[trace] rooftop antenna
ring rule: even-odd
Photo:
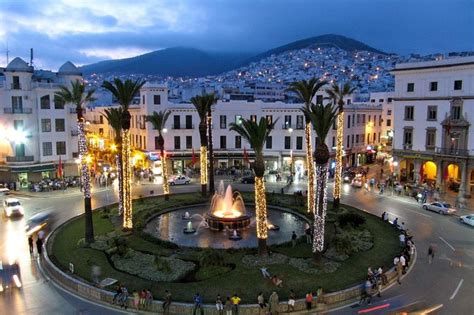
[[[33,66],[33,48],[30,48],[30,66]]]
[[[9,51],[8,42],[7,40],[6,47],[6,54],[7,66],[9,63]]]

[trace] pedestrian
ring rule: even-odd
[[[41,238],[38,237],[36,242],[37,252],[39,257],[41,257],[42,251],[43,242]]]
[[[259,292],[259,293],[257,297],[257,302],[259,306],[260,310],[259,309],[259,314],[265,309],[267,305],[266,305],[264,297],[262,292]]]
[[[133,304],[136,310],[138,311],[139,309],[139,303],[140,297],[139,293],[135,290],[132,291]]]
[[[145,307],[146,309],[150,309],[153,301],[153,297],[152,293],[150,289],[147,289],[145,292]]]
[[[194,303],[193,314],[194,315],[195,315],[198,313],[202,315],[204,314],[202,307],[202,298],[199,293],[196,293],[193,298]]]
[[[384,222],[385,220],[386,212],[384,211],[381,216],[381,218]]]
[[[235,293],[232,297],[231,299],[233,307],[234,315],[238,315],[239,313],[239,305],[241,301],[241,298]]]
[[[120,300],[122,292],[122,289],[120,284],[117,284],[115,291],[116,291],[116,292],[113,298],[112,303],[113,304],[114,304]]]
[[[271,278],[271,276],[266,267],[261,267],[260,270],[262,274],[263,277],[266,278]]]
[[[218,294],[216,298],[216,308],[217,310],[219,315],[223,315],[224,313],[224,306],[220,295]]]
[[[401,247],[405,247],[406,245],[406,238],[404,233],[402,233],[404,232],[400,233],[399,237],[400,245]]]
[[[406,272],[406,268],[407,264],[405,256],[402,253],[400,256],[400,263],[402,267],[402,273],[405,274]]]
[[[289,294],[288,307],[288,312],[294,311],[294,307],[296,298],[296,296],[293,290],[291,289]]]
[[[323,288],[320,286],[319,286],[316,293],[317,303],[324,303],[324,295]]]
[[[172,297],[171,293],[167,290],[165,290],[164,302],[163,302],[162,306],[163,310],[163,314],[169,314],[169,311],[170,305],[172,302]]]
[[[120,302],[120,306],[126,310],[128,307],[128,291],[126,287],[124,286],[122,286],[122,292]]]
[[[269,298],[269,312],[271,315],[275,315],[278,314],[278,310],[279,300],[278,294],[274,291],[273,291]]]
[[[406,232],[406,229],[405,224],[403,221],[399,228],[402,232]]]
[[[393,226],[397,227],[396,228],[400,227],[398,225],[398,218],[395,218],[394,222],[393,220]]]
[[[310,226],[305,230],[306,240],[307,244],[311,244],[312,242],[312,236],[311,238],[312,231]]]
[[[145,309],[146,307],[146,301],[147,293],[145,289],[143,289],[139,294],[139,308]]]
[[[379,266],[378,273],[381,279],[382,285],[384,285],[388,284],[388,280],[386,275],[385,272],[385,268],[386,267],[382,266],[380,268]]]
[[[305,298],[306,308],[308,310],[310,310],[312,307],[313,296],[311,291],[310,291],[306,294]]]
[[[45,234],[44,230],[40,230],[38,233],[38,238],[40,238],[43,242],[44,240]]]
[[[433,259],[434,259],[434,249],[433,245],[430,245],[428,249],[428,258],[429,264],[431,264]]]
[[[365,301],[369,305],[371,304],[371,300],[372,296],[371,297],[372,283],[369,278],[369,276],[364,284],[364,285],[360,301],[359,300],[359,305],[362,305]]]
[[[296,245],[297,236],[294,230],[292,233],[291,239],[292,243],[292,247],[295,247]]]
[[[232,303],[229,296],[228,298],[227,296],[226,302],[224,308],[224,309],[226,313],[226,315],[232,315]]]
[[[30,255],[33,255],[34,249],[34,240],[32,235],[31,234],[28,238],[28,242]]]
[[[400,260],[398,260],[395,267],[396,269],[397,277],[397,281],[401,286],[401,282],[402,270],[403,269],[402,264]]]

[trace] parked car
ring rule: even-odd
[[[241,182],[245,184],[254,184],[255,182],[255,177],[253,176],[244,176],[243,178],[242,176]]]
[[[40,231],[41,230],[49,230],[54,221],[54,213],[50,212],[41,212],[34,215],[26,222],[25,229],[25,234],[30,235]]]
[[[422,205],[423,209],[428,210],[434,211],[444,215],[448,214],[452,214],[456,212],[456,208],[455,210],[449,203],[443,202],[434,202],[430,203],[425,203]]]
[[[463,223],[467,224],[471,226],[474,226],[474,214],[470,214],[472,215],[466,215],[460,216],[460,221]]]
[[[360,188],[363,186],[363,181],[361,177],[357,177],[352,180],[352,184],[351,184],[353,187]]]
[[[8,264],[4,264],[1,260],[0,262],[0,293],[10,288],[21,288],[22,286],[20,268],[18,262]]]
[[[168,179],[169,184],[173,186],[174,185],[186,185],[190,183],[191,181],[192,180],[188,177],[183,175],[179,175],[174,177],[169,180]]]
[[[351,183],[355,176],[354,173],[350,172],[347,172],[343,174],[342,179],[343,177],[343,182],[346,183]]]
[[[0,185],[0,195],[8,195],[10,192],[9,188],[3,185]]]
[[[24,210],[19,200],[15,198],[7,198],[3,203],[4,213],[5,217],[22,216],[24,215]]]

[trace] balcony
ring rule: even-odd
[[[8,163],[25,162],[33,162],[34,160],[34,156],[8,156],[7,155],[6,160]]]
[[[301,130],[305,129],[305,125],[303,124],[297,124],[296,127],[297,130]]]
[[[78,130],[71,130],[71,136],[76,137],[74,136],[78,136]]]
[[[60,83],[46,82],[32,82],[32,88],[42,88],[49,89],[56,88],[62,85]]]
[[[452,148],[448,148],[436,147],[436,153],[439,154],[445,155],[464,156],[469,156],[469,150],[464,149]]]
[[[32,108],[4,108],[4,113],[7,114],[32,114]]]
[[[406,150],[412,150],[412,144],[406,143],[408,144],[403,144],[403,149]]]
[[[172,127],[172,129],[193,129],[195,128],[194,124],[173,124]],[[213,129],[213,124],[212,127]]]
[[[21,87],[20,83],[12,83],[11,85],[11,89],[16,90],[20,90],[21,88]]]
[[[138,124],[138,128],[142,130],[145,130],[146,128],[146,124],[144,123],[142,124]]]

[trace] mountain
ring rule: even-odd
[[[198,49],[181,47],[169,48],[125,59],[103,61],[81,67],[84,74],[97,73],[141,74],[148,75],[155,75],[179,77],[200,77],[208,75],[216,75],[265,58],[275,54],[279,54],[288,51],[301,49],[313,46],[324,47],[330,46],[349,51],[362,50],[383,54],[385,53],[356,40],[339,35],[327,34],[297,41],[278,47],[256,55],[245,53],[218,53],[206,52]]]
[[[179,77],[180,76],[199,77],[218,74],[227,71],[231,70],[241,65],[243,61],[251,57],[251,54],[239,53],[213,53],[191,48],[179,47],[175,47],[152,52],[134,57],[124,59],[103,61],[81,67],[84,74],[97,73],[104,73],[137,74],[171,76]]]

